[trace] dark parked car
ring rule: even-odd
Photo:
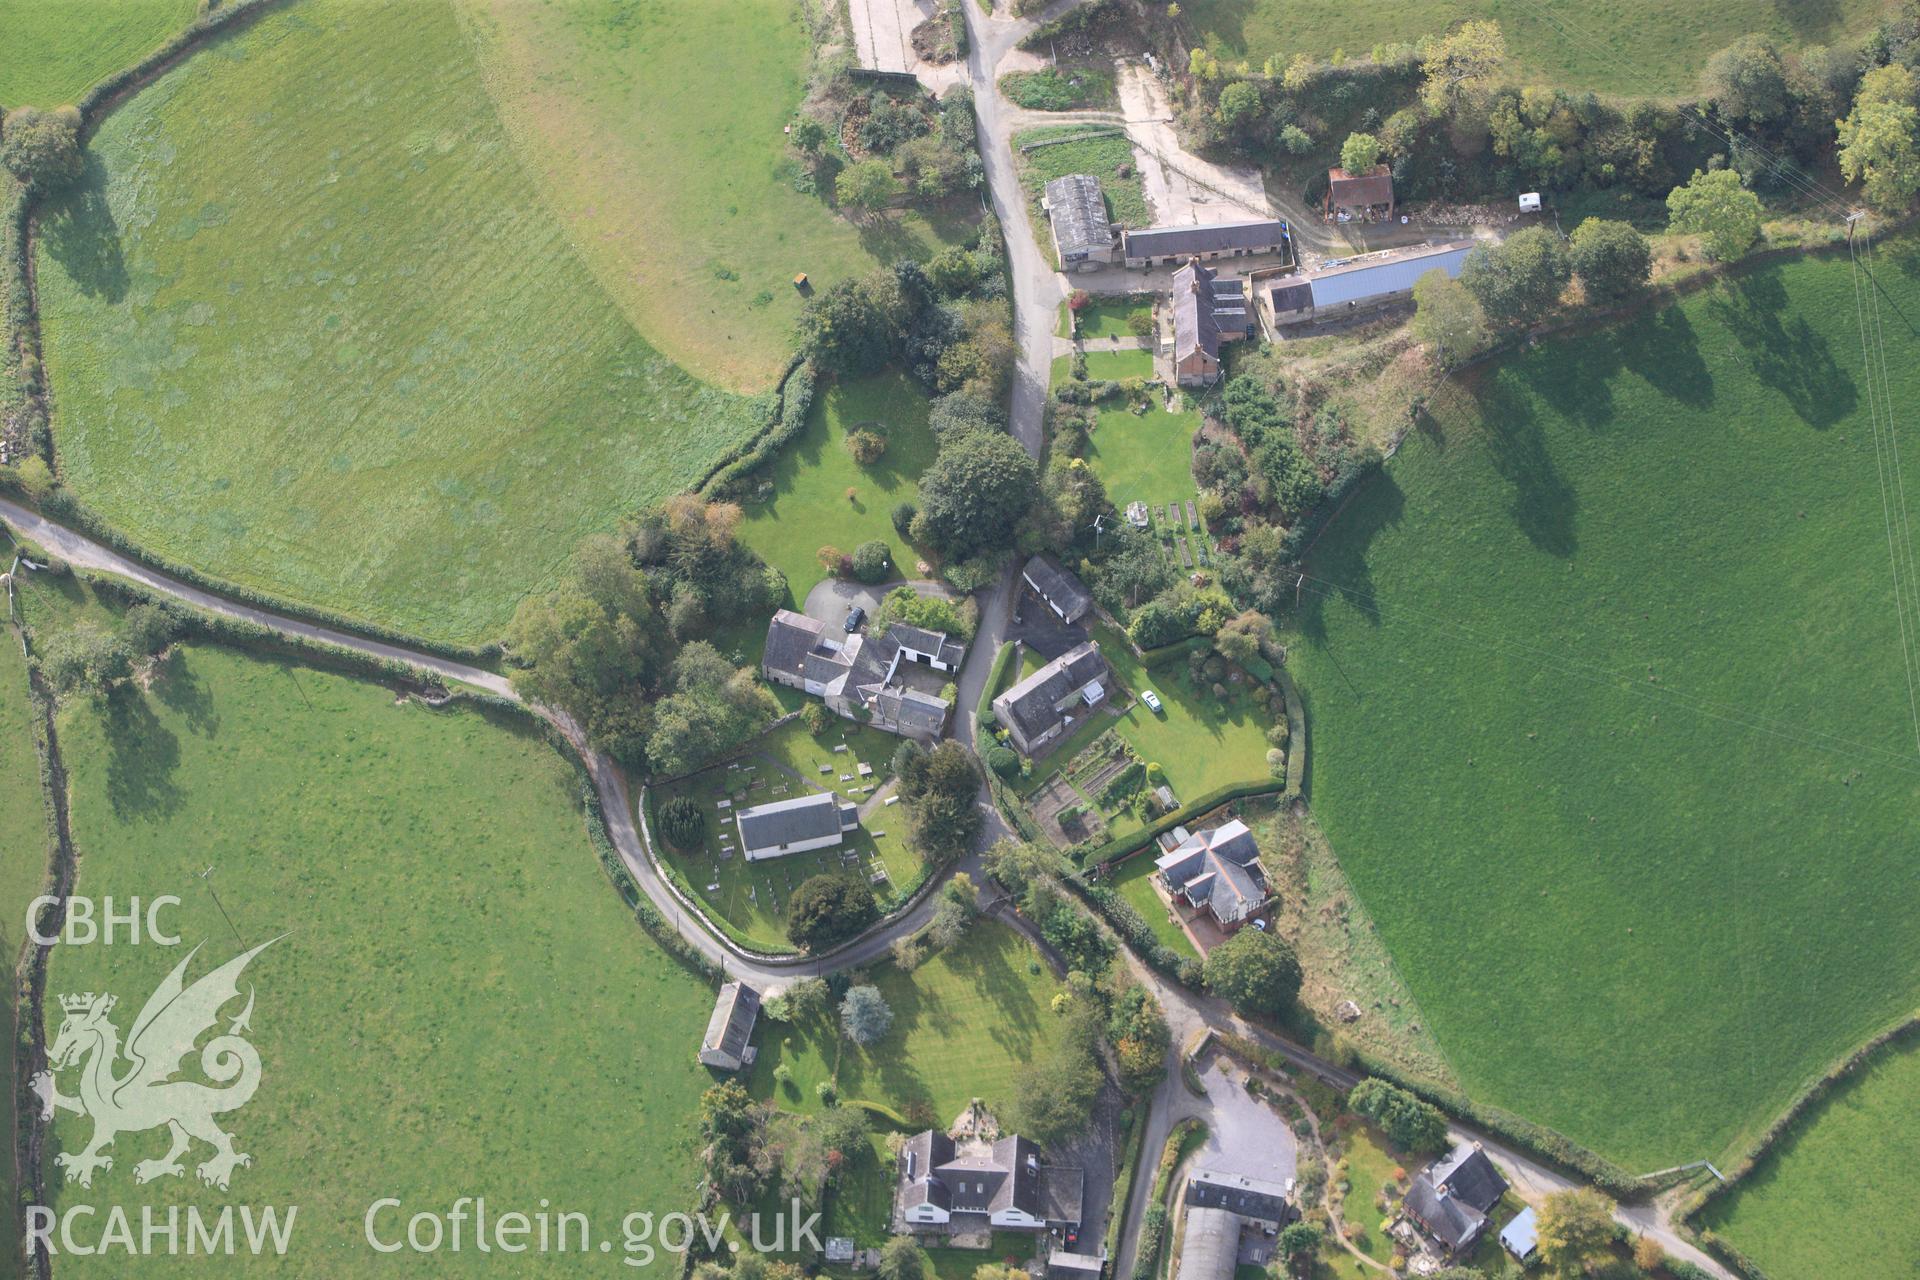
[[[843,627],[848,634],[857,630],[866,620],[866,612],[864,607],[855,605],[848,613]]]

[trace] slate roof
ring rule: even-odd
[[[1262,249],[1285,242],[1289,236],[1287,222],[1276,219],[1149,228],[1125,231],[1125,256],[1129,258],[1163,257]]]
[[[1403,1201],[1403,1211],[1422,1225],[1427,1232],[1453,1252],[1458,1253],[1471,1247],[1484,1231],[1487,1221],[1485,1214],[1464,1201],[1437,1188],[1423,1177],[1413,1181]]]
[[[1221,924],[1231,924],[1244,919],[1270,896],[1263,871],[1258,863],[1259,848],[1245,823],[1237,819],[1216,828],[1196,833],[1156,860],[1156,868],[1174,890],[1181,893],[1195,907],[1205,906]]]
[[[903,646],[919,653],[927,654],[951,666],[957,666],[964,658],[965,646],[953,641],[944,633],[895,622],[887,627],[882,641],[896,649]]]
[[[1488,1214],[1509,1186],[1477,1144],[1461,1143],[1412,1181],[1402,1207],[1433,1236],[1456,1253],[1471,1247],[1485,1230]]]
[[[944,729],[951,705],[936,696],[908,688],[886,685],[873,694],[875,714],[899,725],[904,732],[936,735]]]
[[[957,1153],[951,1137],[928,1129],[909,1138],[900,1156],[901,1202],[903,1209],[929,1202],[952,1213],[995,1214],[1014,1207],[1035,1218],[1046,1219],[1053,1182],[1071,1190],[1073,1219],[1053,1219],[1078,1224],[1081,1170],[1043,1168],[1038,1161],[1038,1149],[1030,1140],[1014,1135],[1000,1138],[985,1152]]]
[[[817,793],[773,802],[739,811],[736,820],[743,847],[747,851],[768,849],[837,834],[843,830],[843,815],[851,806],[843,806],[832,793]]]
[[[1001,694],[992,702],[997,713],[1010,717],[1030,741],[1063,720],[1062,712],[1056,709],[1058,703],[1090,682],[1103,679],[1109,672],[1107,661],[1099,654],[1097,643],[1089,640],[1052,660]]]
[[[1378,261],[1356,263],[1322,271],[1306,278],[1316,310],[1350,302],[1367,301],[1387,294],[1410,290],[1421,275],[1435,268],[1443,269],[1450,278],[1457,278],[1468,254],[1474,246],[1471,242],[1455,242],[1448,244],[1422,247],[1409,253]]]
[[[1085,1174],[1081,1168],[1043,1165],[1040,1170],[1040,1189],[1041,1215],[1048,1223],[1065,1223],[1077,1228],[1080,1224],[1084,1193]]]
[[[1310,284],[1298,278],[1274,284],[1270,292],[1270,300],[1273,311],[1278,314],[1309,309],[1312,303],[1312,292]]]
[[[1187,1205],[1224,1209],[1248,1218],[1285,1224],[1292,1218],[1293,1210],[1284,1184],[1243,1175],[1206,1170],[1194,1170],[1189,1177],[1185,1198]]]
[[[774,615],[769,624],[762,666],[768,671],[780,671],[798,677],[805,676],[807,656],[825,637],[825,624],[802,613],[781,609]]]
[[[1114,237],[1098,179],[1088,174],[1073,174],[1054,179],[1045,185],[1045,198],[1052,229],[1061,255],[1066,258],[1096,250],[1111,249]]]
[[[702,1056],[716,1052],[736,1062],[743,1060],[760,1007],[760,997],[756,990],[740,982],[730,982],[721,987],[702,1042]]]
[[[1355,175],[1337,167],[1330,169],[1328,203],[1335,208],[1362,208],[1378,205],[1391,205],[1394,199],[1391,172],[1387,165],[1379,164],[1371,172]]]
[[[1468,1203],[1483,1213],[1489,1212],[1508,1189],[1508,1184],[1479,1146],[1472,1143],[1460,1143],[1445,1157],[1430,1166],[1425,1176],[1437,1187],[1444,1187],[1454,1196]]]
[[[1036,554],[1023,568],[1023,578],[1032,589],[1064,613],[1066,621],[1073,622],[1084,616],[1092,606],[1091,595],[1077,577],[1066,570],[1050,557]]]
[[[1245,284],[1237,278],[1217,279],[1217,273],[1194,260],[1176,271],[1173,279],[1172,296],[1175,360],[1184,360],[1199,350],[1217,361],[1220,343],[1245,334],[1249,324]]]

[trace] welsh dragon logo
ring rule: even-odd
[[[110,1170],[114,1160],[103,1152],[119,1135],[167,1126],[173,1144],[162,1158],[139,1160],[134,1169],[137,1183],[184,1173],[181,1161],[195,1138],[215,1149],[197,1168],[200,1180],[226,1191],[234,1168],[252,1163],[252,1157],[235,1149],[233,1136],[215,1123],[216,1116],[239,1109],[253,1097],[262,1075],[258,1051],[244,1038],[255,1003],[249,986],[245,1008],[199,1051],[200,1070],[221,1088],[175,1077],[203,1034],[217,1025],[221,1008],[239,996],[239,979],[249,963],[278,937],[245,952],[187,986],[183,977],[199,946],[194,947],[160,984],[136,1017],[124,1044],[110,1015],[117,1001],[113,995],[89,993],[61,996],[64,1019],[48,1057],[52,1070],[35,1074],[30,1085],[41,1100],[43,1121],[62,1109],[94,1119],[92,1139],[80,1153],[62,1152],[56,1157],[68,1181],[88,1188],[96,1170]],[[80,1071],[78,1097],[61,1094],[52,1074],[78,1064]]]

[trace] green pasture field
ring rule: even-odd
[[[139,1206],[298,1205],[293,1239],[276,1275],[415,1274],[417,1254],[377,1255],[363,1241],[363,1218],[376,1198],[400,1197],[407,1213],[483,1194],[497,1210],[552,1205],[589,1214],[595,1231],[617,1239],[620,1216],[639,1205],[693,1207],[697,1177],[693,1114],[710,1075],[693,1060],[712,997],[641,932],[602,872],[583,826],[580,777],[538,732],[494,713],[397,702],[391,689],[285,661],[190,645],[176,650],[148,690],[125,686],[103,699],[72,698],[58,717],[80,854],[78,894],[182,898],[167,916],[185,945],[58,947],[48,992],[112,991],[123,1034],[155,985],[198,943],[190,980],[239,953],[241,945],[279,939],[255,959],[242,980],[256,995],[249,1037],[264,1064],[258,1094],[222,1120],[254,1163],[235,1172],[229,1193],[201,1185],[192,1167],[208,1153],[197,1145],[184,1176],[136,1186],[135,1162],[165,1153],[164,1132],[122,1133],[90,1190],[55,1181],[54,1208],[111,1201],[139,1220]],[[144,1257],[141,1275],[252,1274],[244,1252],[236,1259]],[[63,1274],[126,1275],[126,1262],[113,1256],[60,1258]],[[605,1257],[575,1253],[542,1259],[557,1274],[607,1274]],[[54,1128],[55,1147],[70,1152],[86,1143],[91,1122],[67,1115]],[[472,1248],[435,1259],[441,1271],[488,1269]],[[49,1035],[58,1030],[60,1006],[49,1000]]]
[[[1502,26],[1517,76],[1562,87],[1633,96],[1685,94],[1697,87],[1699,72],[1709,55],[1751,32],[1763,33],[1790,49],[1816,44],[1835,45],[1867,34],[1890,6],[1879,0],[1730,0],[1700,5],[1689,0],[1612,0],[1577,8],[1542,0],[1420,0],[1398,5],[1353,4],[1335,0],[1192,0],[1182,6],[1185,26],[1193,42],[1224,58],[1250,60],[1256,69],[1271,55],[1285,62],[1301,52],[1322,59],[1342,50],[1348,57],[1363,57],[1378,44],[1416,41],[1465,19],[1491,18]]]
[[[89,145],[94,161],[78,190],[43,216],[38,256],[47,359],[56,401],[55,435],[67,484],[135,542],[249,587],[451,642],[497,638],[521,596],[552,581],[580,537],[700,479],[720,453],[756,430],[763,405],[699,384],[640,339],[582,265],[495,120],[468,42],[444,3],[368,6],[348,0],[317,0],[270,11],[240,33],[217,40],[110,116]]]
[[[1150,847],[1149,851],[1128,859],[1112,877],[1110,883],[1128,903],[1134,907],[1147,922],[1158,940],[1179,955],[1198,955],[1197,950],[1182,928],[1171,916],[1168,908],[1151,883],[1155,867],[1155,850]]]
[[[787,0],[670,0],[638,7],[620,0],[541,5],[512,0],[456,0],[484,64],[487,88],[525,165],[566,235],[604,289],[651,344],[699,377],[738,391],[764,391],[783,367],[802,300],[791,282],[802,271],[819,287],[908,256],[922,259],[968,236],[977,224],[978,203],[971,196],[931,210],[894,212],[858,224],[836,214],[821,196],[795,190],[799,167],[789,154],[783,130],[797,115],[812,41],[800,7]],[[724,85],[724,109],[716,109],[714,92]]]
[[[1083,338],[1116,338],[1136,336],[1128,324],[1129,318],[1137,312],[1151,315],[1152,297],[1096,299],[1078,312],[1075,318],[1078,335]]]
[[[196,0],[0,0],[0,32],[5,32],[6,52],[0,59],[0,106],[32,105],[50,107],[73,102],[101,78],[132,65],[194,20]]]
[[[1144,349],[1091,350],[1084,353],[1089,378],[1097,380],[1119,380],[1151,377],[1153,370],[1153,357],[1150,351]]]
[[[1198,495],[1191,470],[1192,436],[1201,425],[1199,412],[1190,409],[1175,413],[1155,406],[1144,413],[1135,413],[1123,402],[1115,401],[1099,407],[1096,429],[1090,433],[1086,459],[1118,509],[1124,512],[1128,503],[1137,500],[1160,506],[1177,498],[1182,502]]]
[[[1316,814],[1468,1094],[1556,1128],[1636,1172],[1732,1153],[1759,1134],[1806,1080],[1913,1006],[1920,987],[1920,932],[1911,927],[1911,832],[1920,779],[1848,261],[1830,256],[1764,266],[1604,333],[1547,345],[1444,392],[1389,467],[1358,490],[1309,555],[1302,611],[1285,637],[1313,736],[1307,788]],[[1920,395],[1915,245],[1905,240],[1876,251],[1894,405]],[[1920,450],[1906,450],[1904,490],[1920,493]]]
[[[741,855],[733,814],[739,809],[826,790],[865,808],[873,793],[849,794],[851,789],[882,785],[891,777],[891,759],[901,739],[838,717],[819,738],[812,737],[799,721],[788,722],[765,737],[751,754],[704,771],[656,792],[656,806],[676,794],[693,795],[708,819],[701,850],[681,851],[661,840],[659,847],[712,915],[725,923],[736,940],[763,951],[792,951],[785,926],[785,905],[795,889],[812,874],[852,872],[866,878],[876,862],[887,870],[887,882],[872,885],[882,902],[918,884],[922,861],[906,844],[906,815],[901,804],[877,804],[840,846],[750,863]],[[873,766],[872,777],[858,777],[857,761]],[[717,808],[726,799],[732,808]]]
[[[902,372],[891,371],[822,388],[817,395],[804,432],[759,474],[772,488],[766,501],[748,500],[739,537],[786,576],[795,607],[802,605],[810,588],[827,575],[816,555],[827,544],[849,553],[869,539],[888,543],[899,577],[915,578],[918,555],[896,532],[889,516],[895,504],[916,499],[918,478],[935,458],[935,442],[927,424],[929,398],[919,384]],[[863,426],[886,435],[888,449],[872,467],[858,464],[844,446],[848,434]],[[857,492],[851,503],[845,493],[850,487]]]
[[[1725,1237],[1776,1280],[1816,1280],[1845,1275],[1910,1275],[1920,1271],[1920,1225],[1905,1191],[1920,1144],[1920,1043],[1911,1038],[1902,1046],[1886,1050],[1801,1117],[1784,1138],[1734,1192],[1712,1203],[1695,1221]]]
[[[760,1049],[749,1086],[754,1095],[796,1112],[818,1110],[817,1084],[833,1079],[842,1098],[881,1102],[900,1112],[929,1112],[936,1127],[950,1126],[974,1097],[983,1098],[990,1110],[1003,1111],[1012,1101],[1012,1084],[1027,1064],[1042,1059],[1063,1032],[1063,1022],[1048,1006],[1060,987],[1031,944],[1005,925],[985,919],[976,921],[959,944],[928,959],[909,974],[887,961],[866,975],[881,991],[894,1014],[893,1029],[876,1045],[863,1051],[840,1033],[837,1008],[829,1019],[801,1026],[763,1016],[756,1038]],[[791,1084],[783,1087],[773,1073],[784,1063],[791,1073]]]
[[[0,773],[7,781],[0,789],[0,946],[11,965],[22,955],[28,906],[47,882],[48,836],[39,762],[33,735],[34,709],[29,701],[26,665],[16,637],[10,632],[0,633]],[[14,1058],[10,1053],[0,1065],[0,1083],[9,1102],[0,1108],[0,1136],[12,1141],[15,1129],[13,1104]],[[9,1213],[0,1216],[0,1256],[18,1257],[20,1215]],[[13,987],[6,988],[3,1026],[10,1031],[15,1027]],[[11,1195],[14,1189],[11,1164],[0,1165],[0,1193]]]

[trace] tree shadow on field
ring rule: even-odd
[[[210,692],[193,671],[183,650],[176,646],[156,668],[152,691],[163,704],[183,717],[191,730],[198,735],[210,738],[216,734],[221,723]]]
[[[1714,398],[1714,383],[1699,350],[1698,336],[1682,308],[1666,306],[1640,315],[1610,331],[1619,351],[1621,364],[1656,390],[1694,409],[1710,408]]]
[[[1377,468],[1323,531],[1305,567],[1307,579],[1300,587],[1297,620],[1302,633],[1329,653],[1326,611],[1331,602],[1352,607],[1376,627],[1382,620],[1368,561],[1370,544],[1382,531],[1399,523],[1405,510],[1405,495],[1389,468]]]
[[[154,714],[143,692],[131,683],[121,683],[107,694],[107,714],[110,751],[107,770],[108,797],[116,818],[122,821],[164,818],[177,810],[183,795],[172,777],[180,764],[179,740]]]
[[[1789,312],[1788,296],[1776,269],[1767,269],[1720,284],[1709,299],[1709,313],[1728,328],[1747,353],[1750,366],[1762,384],[1781,394],[1797,415],[1809,426],[1824,430],[1852,411],[1858,399],[1853,379],[1839,368],[1824,337],[1812,329],[1803,315]]]
[[[41,223],[41,245],[83,294],[112,303],[121,302],[128,288],[128,276],[121,247],[119,231],[106,196],[107,171],[96,155],[88,154],[82,177]]]
[[[1510,511],[1519,529],[1534,546],[1555,556],[1569,557],[1577,550],[1574,528],[1577,495],[1551,459],[1543,431],[1530,406],[1503,379],[1487,378],[1474,387],[1490,459],[1496,471],[1514,487]]]
[[[1839,0],[1773,0],[1773,7],[1778,15],[1793,31],[1798,41],[1812,43],[1829,41],[1841,33],[1845,17]]]
[[[859,220],[854,223],[862,249],[881,262],[890,263],[905,257],[921,257],[925,251],[924,241],[900,219],[883,214],[876,217]]]

